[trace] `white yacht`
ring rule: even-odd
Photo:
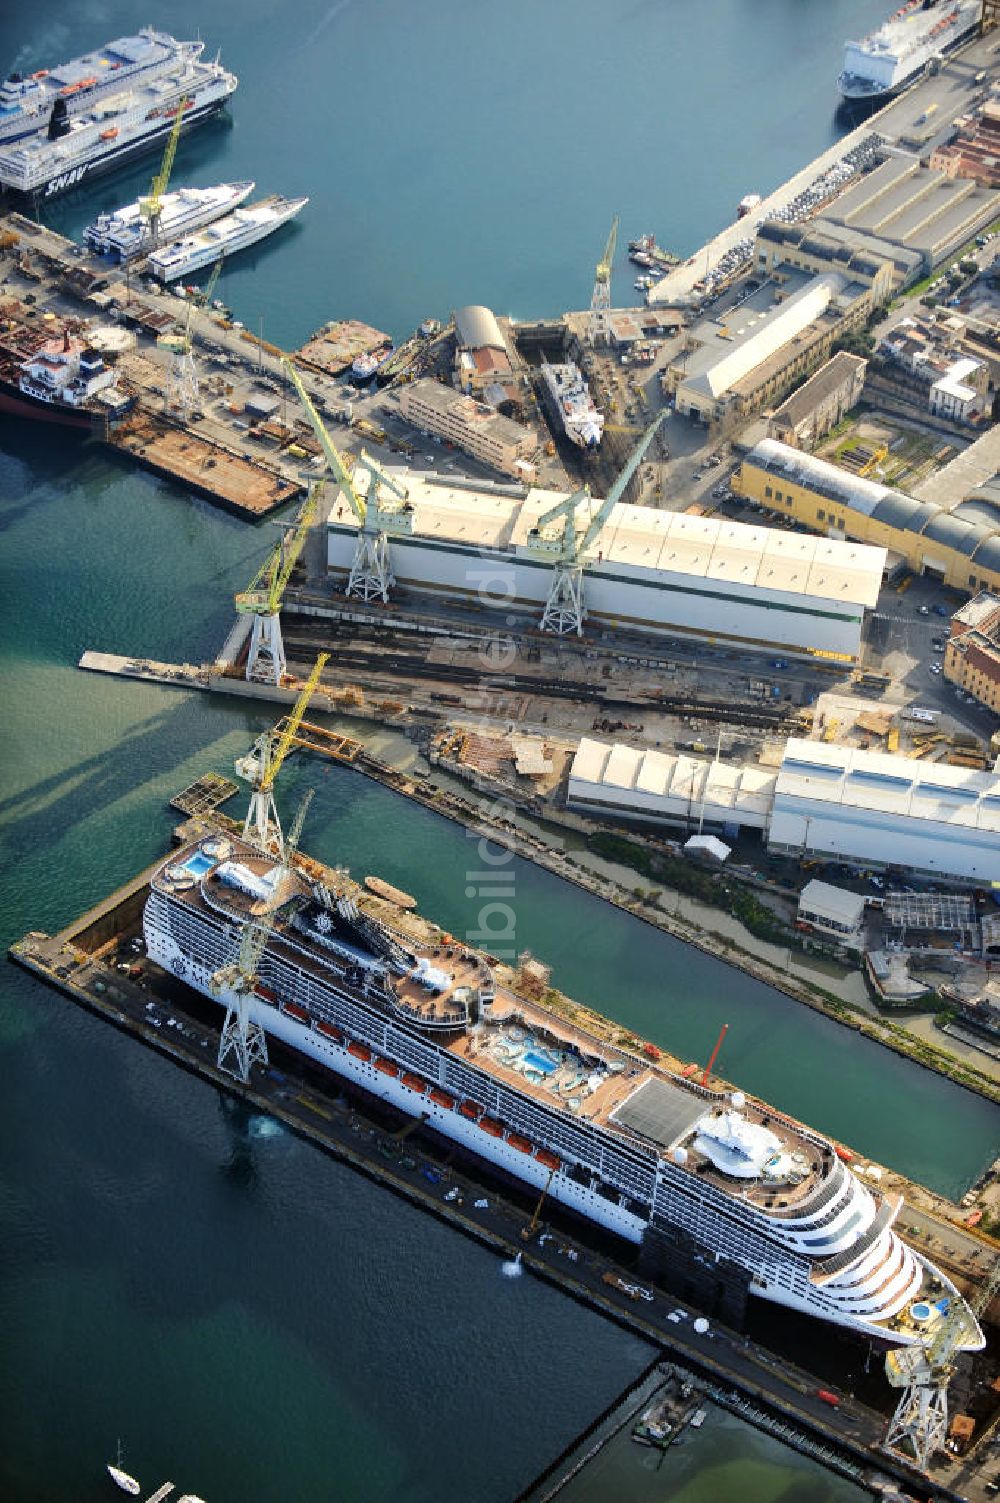
[[[307,197],[290,199],[280,195],[273,195],[250,205],[245,205],[194,234],[170,244],[158,247],[148,258],[149,272],[162,281],[169,282],[190,275],[213,263],[221,257],[228,257],[259,242],[298,215],[309,201]]]
[[[255,185],[251,180],[202,188],[184,187],[168,193],[162,197],[156,239],[159,243],[175,241],[230,213],[248,198]],[[154,236],[149,220],[142,214],[142,200],[137,200],[113,212],[100,214],[83,232],[83,240],[91,250],[124,262],[146,253],[154,247]]]

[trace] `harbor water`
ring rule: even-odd
[[[648,1348],[529,1276],[503,1279],[499,1260],[289,1135],[228,1108],[224,1098],[8,965],[0,972],[0,1412],[4,1417],[0,1496],[21,1502],[107,1497],[103,1466],[122,1435],[128,1468],[150,1489],[167,1476],[212,1502],[508,1500],[650,1360]],[[327,317],[361,317],[397,335],[468,300],[528,318],[584,305],[611,215],[686,254],[724,221],[747,190],[766,191],[836,137],[834,85],[843,37],[881,18],[873,0],[721,0],[684,10],[644,0],[557,0],[474,7],[456,0],[305,0],[296,7],[179,0],[153,19],[180,35],[200,34],[242,78],[231,116],[180,144],[175,180],[203,184],[252,175],[260,191],[312,196],[299,222],[224,272],[219,293],[263,337],[294,345]],[[251,576],[270,538],[70,434],[0,419],[0,585],[4,706],[0,776],[1,944],[34,927],[54,930],[156,857],[169,837],[168,797],[206,769],[227,771],[269,719],[249,705],[83,675],[74,666],[85,648],[188,661],[214,654],[231,622],[231,594]],[[947,1193],[960,1193],[997,1151],[997,1113],[987,1104],[523,862],[499,862],[464,831],[344,769],[290,763],[280,793],[286,809],[308,783],[318,788],[302,844],[321,858],[394,881],[451,930],[472,937],[489,924],[486,872],[499,871],[516,945],[551,963],[557,985],[688,1057],[704,1058],[728,1021],[725,1073],[789,1111]],[[849,1499],[857,1491],[790,1458],[778,1444],[727,1421],[723,1476],[709,1444],[685,1452],[684,1499]],[[124,0],[34,10],[21,0],[0,17],[0,64],[32,71],[149,20]],[[149,181],[145,164],[44,208],[42,218],[68,233]]]

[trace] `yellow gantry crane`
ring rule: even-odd
[[[288,359],[282,358],[282,366],[295,389],[320,445],[328,467],[347,499],[359,529],[356,547],[345,593],[367,601],[377,596],[386,602],[393,579],[388,546],[389,535],[412,534],[413,510],[405,486],[382,470],[365,450],[361,451],[351,471],[331,439],[295,368]]]
[[[611,301],[611,278],[617,243],[619,220],[617,214],[613,220],[603,254],[596,267],[589,322],[589,338],[592,345],[608,341],[608,324]]]
[[[247,680],[280,685],[286,673],[287,665],[280,624],[280,606],[287,585],[318,512],[318,486],[314,485],[292,526],[283,531],[279,540],[246,589],[235,596],[236,611],[242,615],[251,615],[253,619],[246,671]]]
[[[252,912],[244,927],[236,960],[223,966],[213,974],[210,984],[213,993],[227,1000],[227,1010],[221,1033],[217,1060],[219,1068],[244,1083],[248,1081],[254,1064],[268,1065],[268,1057],[265,1031],[255,1016],[253,998],[258,982],[260,964],[283,902],[293,852],[297,847],[306,814],[315,790],[308,789],[301,802],[279,864],[267,877],[270,893],[262,912]]]
[[[170,177],[186,110],[190,102],[189,97],[185,96],[179,100],[173,125],[169,134],[159,172],[152,180],[150,194],[139,202],[140,215],[148,222],[153,245],[157,242],[162,202]]]
[[[263,853],[285,859],[286,848],[274,799],[274,782],[292,746],[308,705],[319,683],[322,672],[330,654],[320,653],[312,670],[279,734],[269,731],[257,739],[249,755],[236,761],[236,771],[253,785],[242,837]]]

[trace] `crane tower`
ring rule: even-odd
[[[332,441],[294,366],[284,357],[281,363],[296,390],[322,450],[329,471],[334,475],[349,503],[359,530],[354,557],[345,594],[368,601],[377,597],[386,603],[393,580],[389,550],[389,535],[412,533],[413,511],[405,486],[382,470],[363,449],[358,457],[352,473]]]
[[[554,560],[553,578],[540,625],[542,630],[559,635],[582,634],[587,612],[584,597],[584,579],[587,552],[592,548],[635,472],[666,415],[662,412],[646,430],[605,499],[595,503],[587,486],[565,498],[542,514],[528,534],[527,547],[533,554]],[[583,530],[577,532],[577,513],[585,512]]]
[[[168,137],[159,171],[152,181],[149,195],[139,201],[140,214],[149,225],[154,246],[158,238],[159,224],[163,197],[166,192],[170,177],[186,110],[192,101],[185,95],[178,103],[174,122]]]
[[[279,540],[246,589],[235,597],[236,613],[253,616],[246,671],[246,680],[280,685],[288,669],[280,624],[280,606],[287,585],[318,512],[318,487],[314,485],[291,528],[283,530]]]
[[[616,248],[619,218],[615,215],[601,260],[597,263],[589,320],[589,338],[591,345],[608,342],[609,330],[609,314],[611,306],[611,278]]]
[[[253,1013],[253,996],[263,955],[275,923],[289,873],[292,854],[296,848],[314,790],[308,789],[301,802],[279,864],[270,875],[271,897],[262,913],[252,915],[244,927],[237,959],[214,972],[210,985],[215,994],[226,994],[228,998],[226,1015],[221,1032],[217,1062],[220,1069],[245,1084],[249,1079],[254,1064],[268,1065],[268,1056],[265,1030]]]
[[[884,1446],[914,1461],[925,1472],[934,1454],[944,1448],[948,1425],[948,1385],[954,1370],[954,1359],[959,1350],[983,1339],[977,1321],[1000,1289],[1000,1260],[998,1256],[984,1281],[967,1302],[948,1297],[932,1307],[924,1338],[919,1344],[890,1350],[885,1359],[886,1376],[891,1386],[903,1390],[887,1431]]]
[[[273,788],[278,773],[291,748],[309,702],[318,684],[329,654],[320,653],[307,681],[303,687],[280,735],[271,730],[258,738],[249,756],[239,759],[236,764],[237,772],[251,782],[253,788],[243,828],[243,838],[263,853],[282,858],[285,847],[274,798]]]

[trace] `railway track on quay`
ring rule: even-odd
[[[467,664],[429,662],[418,654],[395,650],[370,650],[335,639],[332,645],[338,667],[362,674],[381,674],[404,680],[452,685],[458,690],[501,691],[574,701],[600,710],[648,714],[654,712],[694,717],[720,724],[772,732],[792,723],[797,709],[789,704],[748,704],[713,698],[695,698],[664,692],[653,697],[620,695],[596,685],[514,672],[495,674]],[[331,646],[331,634],[287,623],[283,631],[287,650],[302,661]],[[455,699],[461,704],[460,692]]]

